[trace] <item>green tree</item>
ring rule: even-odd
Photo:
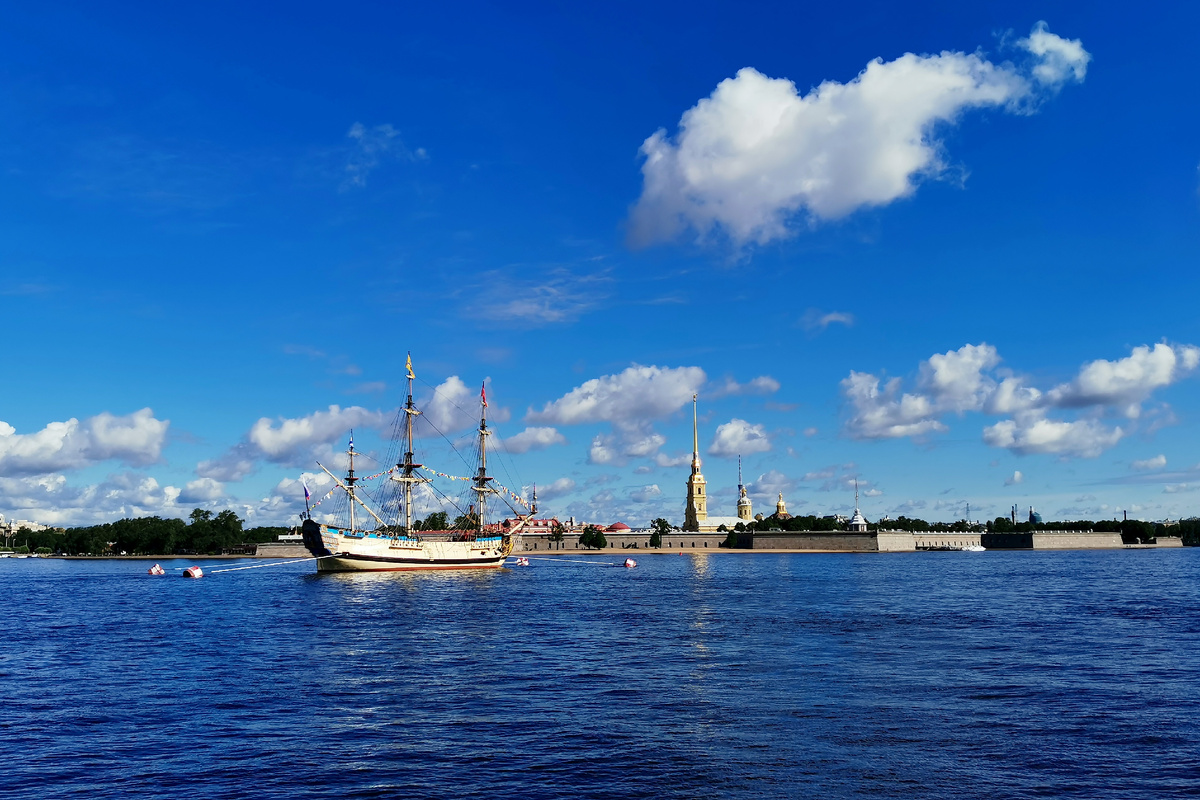
[[[478,515],[472,511],[465,514],[460,515],[455,519],[451,528],[454,530],[476,530],[478,527]]]
[[[547,538],[552,542],[559,543],[563,542],[565,538],[566,528],[561,522],[556,519],[553,519],[551,525],[551,531]]]
[[[414,529],[430,531],[437,530],[446,530],[450,527],[447,513],[443,511],[437,511],[429,514],[423,522],[419,521],[414,524]]]
[[[672,529],[671,524],[664,518],[657,518],[651,521],[651,525],[652,533],[649,540],[649,547],[661,548],[663,536],[669,534]]]
[[[607,547],[608,543],[606,538],[601,530],[594,525],[587,525],[580,536],[579,541],[580,545],[587,548],[596,549],[602,549]]]

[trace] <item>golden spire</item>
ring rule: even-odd
[[[697,394],[693,393],[693,399],[694,445],[694,453],[698,453],[698,436],[697,413]]]
[[[700,469],[700,460],[698,452],[698,428],[697,405],[697,394],[693,393],[693,398],[693,454],[692,465],[694,473]]]

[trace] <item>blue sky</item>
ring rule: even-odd
[[[420,7],[294,5],[285,17],[234,5],[10,5],[0,32],[0,302],[6,322],[0,353],[0,514],[62,525],[230,506],[256,524],[289,523],[304,504],[297,480],[342,447],[353,425],[358,447],[382,459],[411,350],[421,399],[444,430],[460,432],[484,379],[507,453],[502,466],[513,489],[538,484],[546,513],[641,525],[659,515],[681,522],[692,392],[700,393],[701,445],[714,513],[733,514],[739,451],[756,509],[768,511],[781,490],[794,514],[847,512],[857,477],[867,517],[987,518],[1032,505],[1049,518],[1184,517],[1200,511],[1196,262],[1200,216],[1194,49],[1197,11],[1152,4],[1133,18],[1104,3],[1004,3],[826,8],[741,3],[611,4],[596,13],[552,5]],[[424,447],[430,464],[451,459],[434,437]]]

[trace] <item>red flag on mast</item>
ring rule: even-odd
[[[481,385],[481,396],[482,406],[486,408],[488,405],[486,398],[486,384]]]

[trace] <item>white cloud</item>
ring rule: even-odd
[[[180,489],[169,485],[162,487],[154,477],[138,473],[127,472],[108,476],[103,482],[79,487],[71,485],[63,474],[55,474],[16,478],[0,478],[0,504],[14,511],[13,515],[52,525],[78,525],[111,522],[117,519],[156,515],[174,517],[183,515],[187,509],[179,504]]]
[[[682,466],[690,463],[691,457],[691,453],[683,453],[673,457],[662,453],[658,453],[655,458],[656,465],[660,467],[667,468]]]
[[[1155,390],[1169,385],[1195,371],[1200,362],[1200,348],[1188,345],[1176,346],[1160,343],[1152,346],[1135,346],[1129,356],[1115,361],[1097,360],[1084,365],[1073,381],[1055,388],[1048,393],[1047,400],[1056,407],[1071,408],[1100,405],[1107,406],[1123,406],[1127,416],[1136,417],[1140,412],[1140,405]]]
[[[1155,391],[1192,374],[1200,364],[1200,348],[1189,345],[1135,346],[1130,356],[1116,361],[1099,360],[1083,365],[1076,378],[1045,392],[1026,384],[1025,379],[1010,375],[998,381],[992,374],[1001,360],[995,348],[985,343],[934,355],[920,365],[916,392],[904,392],[897,377],[882,384],[878,376],[853,371],[840,385],[852,411],[845,426],[848,435],[862,439],[917,437],[948,430],[941,418],[951,413],[980,412],[1013,416],[984,429],[984,442],[1022,454],[1042,453],[1073,457],[1094,457],[1130,433],[1128,429],[1104,426],[1096,417],[1114,410],[1133,420],[1141,414],[1141,405]],[[1047,411],[1085,409],[1091,409],[1091,417],[1064,421],[1047,418]],[[1168,421],[1171,417],[1164,409],[1152,409],[1152,416]]]
[[[590,447],[588,461],[592,464],[601,465],[618,464],[622,462],[621,456],[615,445],[615,436],[598,434],[594,437]]]
[[[254,471],[256,454],[253,448],[243,442],[232,448],[219,458],[198,462],[196,469],[197,475],[202,478],[209,478],[222,482],[238,482]]]
[[[604,421],[613,422],[661,419],[677,411],[691,400],[692,395],[699,392],[706,379],[704,371],[698,367],[661,368],[656,366],[633,365],[617,375],[607,375],[586,381],[559,399],[546,404],[541,411],[528,410],[526,417],[527,421],[557,424],[576,424]]]
[[[914,437],[947,430],[946,426],[934,418],[937,411],[931,400],[923,395],[900,393],[900,378],[889,380],[880,390],[880,379],[873,375],[853,371],[841,383],[844,395],[854,409],[854,413],[846,423],[846,430],[852,437],[863,439]]]
[[[530,407],[526,415],[528,421],[566,425],[605,422],[612,423],[612,433],[595,435],[589,450],[589,461],[594,464],[622,465],[630,458],[654,458],[666,439],[651,428],[651,421],[677,413],[706,382],[705,372],[697,367],[662,368],[655,366],[632,365],[621,373],[588,380],[559,399],[545,404],[539,412]]]
[[[211,478],[200,478],[186,484],[184,488],[180,493],[178,499],[180,503],[202,505],[219,501],[225,494],[225,489],[223,484]]]
[[[1011,414],[1032,409],[1038,406],[1041,401],[1042,393],[1036,388],[1025,386],[1021,378],[1007,377],[998,383],[984,405],[984,409],[987,413],[998,414]]]
[[[1034,27],[1029,37],[1019,40],[1018,44],[1036,57],[1038,61],[1032,71],[1034,78],[1042,84],[1057,87],[1071,79],[1082,82],[1086,75],[1087,66],[1092,56],[1084,49],[1080,39],[1067,40],[1049,32],[1047,22],[1039,21]]]
[[[801,320],[803,327],[810,331],[819,330],[825,330],[830,324],[841,324],[849,327],[854,324],[855,318],[852,313],[835,311],[825,312],[811,307],[806,312]]]
[[[1142,471],[1151,470],[1159,470],[1164,468],[1168,461],[1163,453],[1151,458],[1142,460],[1136,460],[1131,463],[1131,469]]]
[[[983,438],[988,445],[1008,449],[1019,454],[1052,454],[1067,457],[1094,457],[1118,442],[1125,434],[1121,427],[1108,428],[1093,419],[1083,419],[1069,422],[1051,420],[1035,414],[1024,414],[1008,420],[1004,420],[984,429]]]
[[[639,503],[643,503],[648,502],[662,495],[660,487],[656,484],[651,484],[634,489],[630,492],[630,496],[633,501]]]
[[[319,448],[340,438],[347,437],[351,429],[358,427],[378,429],[385,424],[388,415],[356,406],[344,408],[332,404],[326,411],[319,411],[297,418],[259,419],[251,428],[246,437],[256,456],[274,463],[290,465],[308,465]],[[215,462],[203,462],[210,466]]]
[[[425,160],[428,153],[422,148],[411,150],[404,146],[398,131],[390,123],[368,127],[356,121],[347,132],[347,137],[354,142],[345,167],[345,178],[341,186],[342,190],[365,187],[368,176],[386,159],[394,158],[412,161]]]
[[[718,426],[712,443],[708,449],[708,453],[720,457],[731,457],[769,451],[771,449],[770,438],[761,424],[752,424],[742,419],[734,418],[729,422]]]
[[[516,277],[500,271],[490,271],[479,276],[475,284],[489,287],[486,293],[477,295],[473,301],[465,304],[474,316],[505,325],[532,328],[573,321],[606,298],[603,288],[610,280],[606,270],[579,274],[559,267],[538,279],[531,279],[523,275]],[[473,285],[469,292],[478,291]]]
[[[821,491],[853,491],[856,486],[861,490],[865,490],[872,486],[872,483],[859,477],[857,464],[853,462],[830,465],[820,469],[807,472],[799,481],[805,483],[821,481],[821,485],[817,488]]]
[[[768,499],[773,503],[781,492],[786,495],[796,487],[797,482],[783,473],[776,470],[771,470],[762,474],[755,480],[746,485],[747,493],[752,497],[761,502]]]
[[[422,413],[418,420],[425,422],[444,434],[448,434],[466,429],[476,423],[480,407],[480,390],[469,388],[457,375],[451,375],[435,388],[432,395],[420,405]]]
[[[661,129],[643,142],[643,192],[631,214],[631,240],[638,245],[670,240],[691,228],[703,239],[719,228],[736,244],[763,243],[786,236],[795,215],[815,220],[837,219],[863,207],[884,205],[912,194],[921,178],[935,178],[945,172],[944,145],[934,136],[937,125],[954,124],[965,110],[998,106],[1014,112],[1028,111],[1037,94],[1034,81],[1050,92],[1070,77],[1082,81],[1088,57],[1078,42],[1060,39],[1040,24],[1019,45],[1034,56],[1030,70],[988,61],[979,54],[945,51],[935,55],[906,54],[888,63],[878,57],[850,82],[825,81],[803,96],[791,80],[770,78],[748,66],[719,84],[712,94],[684,113],[674,139]]]
[[[931,356],[920,368],[920,387],[932,398],[939,411],[949,411],[961,413],[980,409],[984,401],[995,388],[995,382],[983,375],[983,371],[994,367],[1001,361],[995,347],[985,343],[980,345],[965,345],[957,350]]]
[[[576,487],[576,482],[572,479],[568,477],[562,477],[543,487],[538,488],[538,494],[539,500],[548,500],[564,496],[572,492]]]
[[[666,442],[665,436],[653,431],[648,423],[635,424],[624,422],[614,423],[612,434],[599,434],[593,439],[589,452],[589,462],[595,464],[625,465],[630,458],[656,458],[660,455],[658,451]]]
[[[703,396],[707,399],[717,399],[728,396],[747,395],[762,395],[771,394],[778,391],[781,386],[779,382],[771,376],[763,375],[755,378],[746,383],[741,384],[731,377],[727,377],[720,383],[715,383],[705,388]]]
[[[526,427],[523,431],[511,437],[501,440],[501,445],[506,452],[513,454],[521,454],[534,450],[542,450],[554,445],[567,443],[566,438],[553,427]]]
[[[28,434],[18,434],[13,426],[0,421],[0,475],[33,475],[80,468],[110,459],[137,466],[147,465],[159,460],[170,421],[156,419],[151,409],[145,408],[131,414],[119,416],[104,412],[81,422],[74,418],[61,422],[48,423],[42,430]]]
[[[920,365],[918,383],[919,393],[901,393],[899,379],[892,379],[880,390],[877,376],[852,371],[849,377],[842,381],[843,393],[854,408],[855,414],[847,424],[847,431],[856,438],[894,438],[904,436],[919,436],[947,430],[937,417],[950,412],[961,414],[968,411],[979,411],[996,389],[996,383],[983,372],[994,367],[1001,361],[995,347],[985,343],[978,345],[965,345],[961,348],[932,356]]]
[[[1011,476],[1004,481],[1004,485],[1008,486],[1018,485],[1024,482],[1024,476],[1022,472],[1016,469]]]

